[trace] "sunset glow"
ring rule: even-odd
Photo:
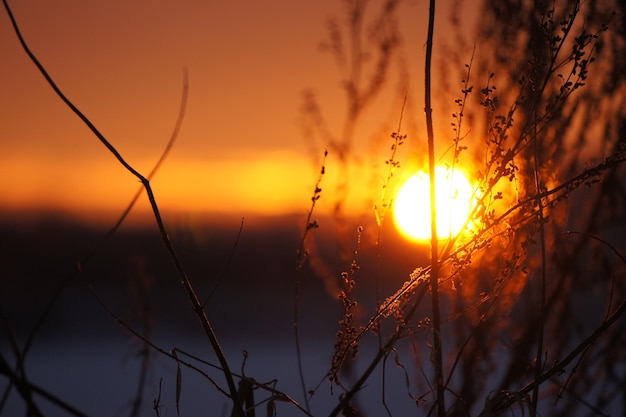
[[[444,167],[438,166],[435,174],[436,186],[437,234],[440,239],[456,236],[462,229],[466,223],[471,210],[472,192],[472,186],[466,176],[458,169],[452,171]],[[431,236],[430,193],[430,176],[424,172],[420,172],[410,178],[401,186],[394,203],[394,219],[396,226],[405,237],[412,240],[428,240]]]
[[[153,191],[164,214],[172,212],[196,212],[225,213],[240,216],[298,212],[307,206],[316,173],[308,160],[294,153],[282,152],[250,152],[240,151],[236,163],[231,159],[210,161],[195,159],[172,158],[167,160],[151,181]],[[62,212],[74,217],[89,218],[94,213],[111,212],[110,217],[100,219],[112,222],[121,214],[141,185],[139,181],[105,154],[87,162],[80,159],[64,161],[51,161],[41,158],[15,157],[11,159],[0,157],[0,176],[10,179],[0,186],[0,209],[15,212],[49,211]],[[146,196],[142,195],[133,211],[140,213],[150,213]],[[152,161],[144,159],[135,163],[142,172],[149,172]]]

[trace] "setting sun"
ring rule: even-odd
[[[471,209],[472,187],[466,176],[458,168],[453,171],[438,165],[435,176],[436,186],[437,234],[441,240],[458,234],[466,223]],[[428,174],[421,172],[407,179],[400,189],[394,202],[394,219],[396,226],[403,235],[412,240],[428,240],[431,236],[430,193],[430,182]]]

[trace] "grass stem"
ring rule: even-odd
[[[433,329],[433,354],[436,390],[437,413],[439,417],[445,416],[445,402],[444,398],[445,390],[443,378],[441,324],[438,283],[439,277],[439,265],[437,224],[435,178],[435,157],[431,97],[431,68],[435,11],[435,0],[430,0],[428,32],[426,46],[425,69],[425,107],[428,147],[430,182],[431,241],[431,273],[430,277]]]

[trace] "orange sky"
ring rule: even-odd
[[[180,101],[183,66],[189,69],[190,86],[186,117],[176,145],[152,183],[163,210],[213,211],[243,215],[254,213],[274,214],[307,210],[318,171],[297,122],[303,89],[312,88],[317,94],[331,126],[338,126],[342,116],[340,78],[331,56],[320,51],[319,44],[326,37],[325,24],[329,16],[341,13],[338,1],[295,2],[288,0],[197,1],[178,2],[154,1],[60,2],[10,2],[26,41],[60,87],[136,169],[147,174],[165,146],[175,122]],[[0,15],[0,49],[3,63],[0,68],[0,210],[52,209],[75,213],[103,210],[121,211],[139,186],[137,180],[125,171],[78,119],[57,98],[20,47],[3,9]],[[403,57],[407,60],[414,106],[421,110],[422,62],[427,1],[410,1],[402,8]],[[385,141],[397,123],[399,110],[393,92],[384,94],[370,110],[358,135],[363,137],[362,153],[387,151],[389,143]],[[381,185],[363,178],[354,189],[370,189]],[[379,144],[371,145],[372,132],[381,136]],[[333,173],[333,154],[327,164],[327,171]],[[387,153],[376,157],[383,168]]]

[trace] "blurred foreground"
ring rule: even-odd
[[[3,334],[14,334],[18,349],[23,349],[29,337],[35,336],[25,358],[25,371],[30,381],[90,416],[129,415],[138,396],[142,399],[140,416],[154,416],[153,403],[160,396],[161,415],[175,414],[176,363],[154,350],[144,350],[144,344],[110,316],[87,289],[87,281],[104,304],[135,330],[166,351],[176,348],[212,363],[216,361],[200,325],[191,310],[155,226],[124,226],[109,240],[101,245],[106,229],[78,223],[60,216],[44,215],[1,224],[2,247],[0,251],[0,303],[3,315]],[[226,218],[202,224],[183,215],[167,222],[172,240],[198,293],[207,306],[207,312],[235,373],[242,371],[245,350],[249,355],[243,373],[258,380],[278,379],[276,387],[301,402],[293,335],[293,320],[296,256],[304,226],[304,216],[269,217],[244,219]],[[331,219],[320,219],[321,228],[312,231],[309,246],[316,248],[301,273],[300,327],[307,384],[314,388],[329,370],[335,335],[342,310],[337,296],[341,271],[349,270],[350,262],[342,259]],[[424,251],[401,240],[393,229],[384,230],[388,243],[380,255],[380,268],[385,274],[379,285],[384,297],[404,281]],[[182,377],[181,415],[230,415],[229,403],[207,380],[186,369]],[[363,311],[372,312],[375,304],[375,231],[363,233],[358,255],[361,268],[356,287]],[[0,415],[22,415],[27,410],[14,386]],[[324,386],[310,404],[324,415],[337,400],[338,391],[332,396]],[[10,336],[0,338],[1,353],[10,361],[17,360]],[[50,416],[67,414],[45,400],[36,400],[42,411]],[[145,383],[141,385],[141,367],[147,351],[150,355]],[[401,389],[397,401],[412,402]],[[219,381],[221,372],[209,368],[207,372]],[[352,234],[356,251],[356,225]],[[81,261],[84,273],[77,273]],[[8,380],[1,379],[3,391]]]

